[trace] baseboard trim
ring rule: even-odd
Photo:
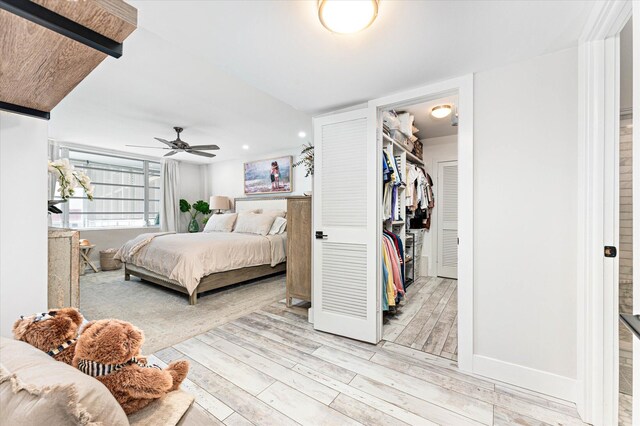
[[[473,362],[473,373],[479,375],[513,385],[572,402],[576,401],[577,384],[575,379],[569,378],[551,373],[479,355],[474,355]]]

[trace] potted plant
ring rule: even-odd
[[[311,176],[313,181],[314,167],[314,145],[310,142],[305,143],[307,144],[303,144],[303,148],[300,155],[299,159],[293,165],[293,167],[304,165],[306,172],[305,177]],[[311,195],[311,191],[307,191],[309,192],[305,192],[305,195]]]
[[[179,203],[180,205],[180,211],[184,213],[189,213],[191,218],[188,225],[188,232],[195,233],[200,231],[200,226],[197,220],[198,215],[201,214],[206,215],[210,213],[209,204],[203,200],[199,200],[192,205],[184,199],[180,199]]]
[[[68,159],[64,158],[53,162],[49,160],[48,167],[49,173],[53,175],[57,181],[59,185],[58,191],[62,199],[66,201],[75,194],[75,188],[80,187],[83,189],[89,200],[93,200],[93,192],[94,188],[91,184],[91,180],[83,171],[75,170],[74,166],[70,163]]]

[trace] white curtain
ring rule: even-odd
[[[171,231],[178,232],[179,226],[179,204],[178,193],[179,171],[178,162],[174,160],[162,160],[161,167],[161,182],[160,221],[161,231]]]

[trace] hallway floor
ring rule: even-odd
[[[582,425],[574,405],[565,401],[460,372],[452,361],[388,341],[372,345],[316,331],[307,319],[307,310],[300,307],[287,308],[283,303],[275,303],[158,352],[149,361],[161,364],[184,358],[191,362],[190,374],[182,387],[196,396],[196,403],[182,421],[182,425],[407,425],[512,425],[536,425],[545,424]]]
[[[383,339],[388,341],[452,360],[457,362],[457,280],[432,277],[423,277],[417,279],[415,283],[408,288],[406,298],[402,301],[397,314],[385,316]]]

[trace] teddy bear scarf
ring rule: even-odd
[[[104,376],[115,372],[129,365],[136,364],[141,367],[150,368],[156,368],[160,369],[160,367],[154,364],[152,365],[148,365],[143,361],[134,357],[124,363],[118,364],[104,364],[93,361],[85,360],[79,360],[78,365],[78,369],[84,373],[93,377]]]

